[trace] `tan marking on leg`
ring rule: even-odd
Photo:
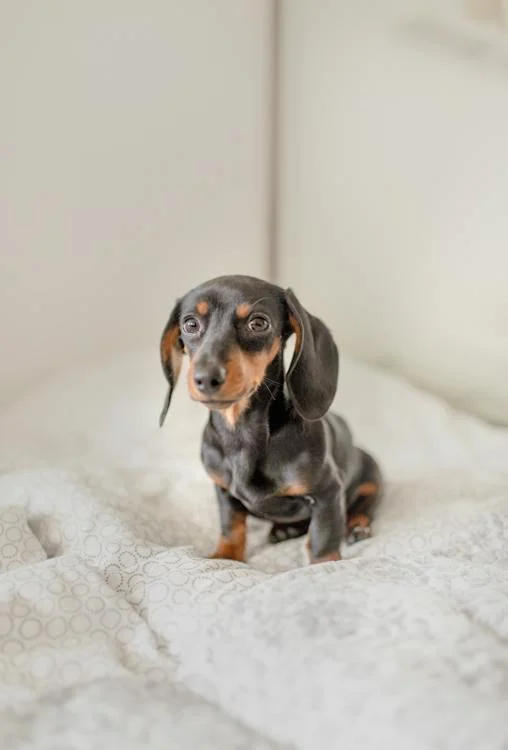
[[[354,492],[353,501],[361,497],[369,497],[376,494],[378,492],[379,488],[375,482],[369,481],[370,482],[365,482],[357,487]]]
[[[219,540],[217,548],[214,553],[210,555],[210,559],[227,559],[241,562],[245,561],[246,534],[246,514],[237,511],[234,516],[230,535],[227,537],[221,536]]]
[[[212,479],[213,483],[222,489],[227,490],[229,489],[222,477],[217,473],[210,471],[207,470],[208,475]]]
[[[339,552],[333,552],[321,557],[315,558],[311,557],[311,561],[310,559],[311,564],[316,564],[334,561],[338,561],[342,559]]]
[[[322,562],[335,561],[342,560],[341,555],[339,551],[334,552],[324,556],[316,558],[312,556],[311,549],[310,535],[307,535],[306,540],[306,546],[309,556],[311,564],[317,564]]]
[[[357,513],[347,519],[347,525],[348,531],[356,527],[363,528],[368,528],[371,522],[369,518],[366,514],[362,513]]]

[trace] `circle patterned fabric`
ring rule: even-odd
[[[268,525],[249,519],[248,564],[206,559],[219,531],[213,491],[199,463],[199,437],[205,414],[186,399],[182,383],[163,432],[156,425],[165,387],[152,354],[141,353],[70,375],[5,410],[0,418],[0,743],[4,748],[83,748],[108,746],[113,738],[124,748],[210,747],[241,748],[433,748],[489,750],[506,749],[508,690],[508,433],[486,427],[387,375],[345,361],[336,407],[348,417],[360,443],[372,449],[385,467],[389,485],[370,540],[346,549],[343,562],[308,567],[303,539],[267,545]]]

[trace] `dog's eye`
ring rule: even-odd
[[[248,327],[251,332],[256,333],[260,333],[268,330],[270,326],[269,320],[265,316],[259,315],[255,315],[250,318],[248,323]]]
[[[197,317],[191,316],[184,320],[182,328],[185,333],[190,336],[197,335],[202,332],[202,327],[201,323]]]

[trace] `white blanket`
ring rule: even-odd
[[[122,747],[127,748],[292,748],[498,750],[508,747],[508,434],[456,413],[392,377],[347,361],[343,365],[336,408],[349,419],[359,442],[376,453],[390,482],[372,539],[348,549],[343,562],[307,567],[302,539],[268,547],[265,523],[252,522],[248,565],[206,559],[218,533],[214,493],[199,463],[198,445],[205,412],[188,401],[182,382],[163,431],[156,426],[165,388],[155,352],[143,352],[67,376],[10,406],[0,417],[0,746],[6,750]]]

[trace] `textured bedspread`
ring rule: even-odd
[[[382,373],[345,361],[335,407],[349,419],[359,441],[377,454],[390,481],[372,539],[348,549],[344,561],[307,568],[302,539],[267,547],[265,523],[252,522],[248,565],[206,559],[218,530],[212,489],[198,461],[199,432],[205,417],[201,407],[189,403],[181,386],[164,430],[156,426],[165,388],[155,352],[144,352],[66,377],[0,413],[0,747],[56,750],[118,746],[124,748],[294,748],[497,750],[508,747],[508,434],[457,414],[435,400]]]

